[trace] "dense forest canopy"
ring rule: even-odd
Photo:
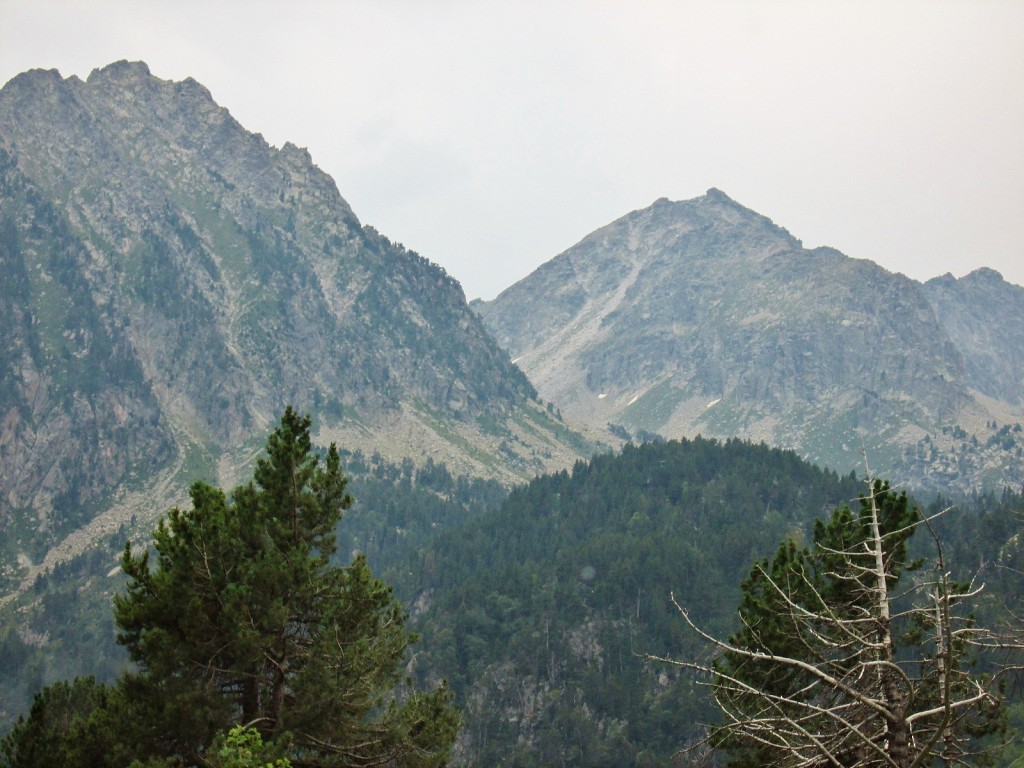
[[[698,439],[634,444],[508,491],[495,483],[453,476],[443,464],[397,465],[357,452],[341,454],[356,503],[335,530],[339,551],[330,559],[334,567],[350,562],[352,552],[362,553],[410,611],[410,628],[422,634],[408,668],[419,682],[433,686],[448,679],[464,723],[452,758],[455,764],[546,765],[665,765],[716,716],[706,691],[684,673],[649,662],[647,655],[685,656],[702,652],[699,641],[686,628],[669,600],[674,591],[702,625],[724,637],[735,630],[735,610],[752,564],[772,555],[781,540],[800,546],[812,542],[815,521],[827,518],[834,508],[854,504],[863,491],[863,480],[810,466],[793,453],[735,440]],[[994,625],[1024,612],[1019,574],[1024,570],[1024,550],[1020,536],[1024,497],[1012,490],[968,499],[934,523],[959,576],[980,572],[987,588],[978,607],[978,620]],[[108,569],[116,542],[106,548],[41,580],[33,599],[73,623],[82,620],[86,642],[110,642],[115,627],[101,599],[83,612],[89,593],[76,587]],[[46,648],[30,645],[11,627],[0,646],[11,666],[35,677],[4,679],[4,686],[41,686],[45,675],[70,667],[41,667]],[[1009,727],[1020,727],[1019,690],[1009,681]],[[99,678],[111,681],[124,661],[112,654]],[[912,559],[920,555],[917,537],[909,541]],[[938,498],[925,511],[949,506]]]

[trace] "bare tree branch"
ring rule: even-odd
[[[719,639],[696,624],[673,593],[670,598],[686,625],[715,651],[709,663],[648,656],[651,660],[673,664],[697,674],[700,684],[710,687],[724,721],[711,729],[705,744],[745,751],[749,757],[733,763],[791,768],[846,767],[924,768],[939,760],[946,766],[962,765],[972,749],[971,735],[992,721],[985,718],[999,702],[987,683],[966,673],[965,657],[972,647],[993,642],[991,632],[975,627],[963,610],[983,589],[973,582],[961,585],[951,579],[932,522],[950,509],[923,518],[886,484],[869,479],[859,516],[847,509],[835,511],[829,524],[816,529],[814,550],[781,550],[775,562],[756,564],[745,587],[751,596],[739,613],[741,629],[729,640]],[[907,540],[917,528],[929,530],[935,551],[933,577],[896,589],[907,558]]]

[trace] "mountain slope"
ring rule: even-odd
[[[692,659],[704,651],[696,634],[687,632],[669,598],[672,593],[700,624],[724,635],[733,630],[739,585],[753,561],[769,556],[782,539],[805,536],[812,520],[855,498],[864,486],[859,481],[811,466],[791,453],[734,440],[723,443],[701,438],[626,446],[619,455],[606,454],[515,489],[499,510],[438,537],[419,567],[409,566],[394,579],[401,593],[415,586],[414,625],[424,629],[415,669],[450,681],[463,707],[464,719],[455,765],[573,766],[674,765],[672,757],[712,716],[705,690],[677,669],[647,662],[644,653]]]
[[[989,397],[1016,406],[1024,403],[1024,288],[1005,282],[998,272],[984,267],[958,280],[949,274],[926,281],[924,291],[944,329],[965,360],[965,377],[968,385]]]
[[[314,165],[307,151],[288,144],[278,150],[244,129],[196,81],[172,82],[155,78],[143,63],[118,62],[80,79],[41,69],[17,76],[0,91],[0,253],[5,279],[0,291],[0,338],[0,494],[6,509],[0,523],[44,526],[43,545],[112,505],[114,488],[149,488],[160,469],[171,497],[198,473],[229,486],[285,403],[316,413],[322,440],[334,439],[385,455],[442,458],[455,468],[508,480],[569,463],[587,446],[533,401],[533,387],[483,329],[457,282],[439,267],[361,224],[329,177]],[[15,552],[7,535],[8,555],[37,560],[42,551]],[[168,500],[141,499],[161,512]]]
[[[41,523],[57,531],[81,522],[82,505],[98,496],[136,466],[165,464],[173,452],[173,435],[160,423],[158,401],[123,328],[103,311],[103,298],[95,295],[83,268],[90,260],[88,247],[63,215],[18,169],[8,153],[0,152],[0,263],[5,279],[0,298],[0,402],[4,419],[0,431],[0,487],[7,512],[38,515]],[[51,513],[56,507],[63,512],[54,519]]]
[[[809,458],[845,471],[861,464],[862,447],[876,470],[928,486],[937,480],[914,457],[924,442],[943,441],[954,424],[982,436],[990,417],[1021,419],[1019,407],[997,408],[975,396],[983,373],[967,373],[980,353],[961,350],[942,323],[923,285],[864,260],[851,259],[828,247],[809,250],[785,230],[713,189],[703,197],[683,202],[658,201],[595,232],[489,302],[474,304],[488,328],[535,384],[541,396],[556,403],[565,414],[597,427],[609,424],[671,436],[698,434],[746,437],[796,449]],[[1002,456],[964,469],[961,490],[979,483],[1016,480],[1020,471],[1003,472]]]

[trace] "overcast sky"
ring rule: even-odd
[[[246,127],[278,147],[287,140],[309,149],[362,221],[443,266],[463,284],[468,298],[493,296],[593,230],[658,198],[689,199],[713,186],[786,228],[809,247],[827,245],[922,280],[950,271],[958,277],[985,265],[1024,286],[1024,0],[739,2],[406,0],[320,1],[0,0],[0,83],[30,68],[52,68],[81,77],[117,59],[144,59],[158,78],[196,78]]]

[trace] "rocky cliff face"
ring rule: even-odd
[[[469,309],[459,284],[440,268],[362,224],[306,150],[287,144],[278,150],[244,129],[196,81],[172,82],[154,78],[144,63],[120,62],[93,72],[85,82],[40,69],[18,76],[0,91],[0,338],[0,520],[56,520],[58,530],[103,506],[118,482],[144,482],[166,467],[230,476],[229,450],[260,445],[267,427],[287,403],[316,414],[323,439],[357,440],[362,449],[439,459],[483,474],[511,478],[570,461],[577,454],[554,434],[562,429],[531,398],[534,390]]]
[[[923,285],[924,291],[946,333],[964,357],[966,384],[984,395],[1015,406],[1024,404],[1024,288],[1005,282],[999,273],[990,269],[982,268],[958,280],[949,274],[930,280]]]
[[[975,389],[1013,404],[1010,393],[1021,365],[998,359],[998,344],[1017,342],[1020,325],[1011,325],[1024,306],[1014,288],[997,279],[988,289],[999,294],[1011,328],[983,337],[981,330],[993,317],[973,314],[966,308],[985,299],[975,279],[951,300],[961,309],[949,314],[932,307],[938,290],[827,248],[809,250],[785,230],[713,189],[703,197],[683,202],[658,201],[591,234],[488,303],[475,305],[490,330],[532,380],[542,397],[553,401],[567,414],[596,426],[612,423],[633,432],[648,431],[670,436],[693,435],[739,436],[795,448],[814,460],[845,471],[860,464],[863,446],[875,470],[898,476],[919,441],[961,422],[977,429],[995,413],[975,396]],[[1014,408],[1000,408],[1000,421],[1020,415]],[[919,468],[902,479],[923,480]],[[978,478],[965,476],[965,488]]]
[[[4,518],[18,512],[35,514],[46,528],[57,530],[82,520],[84,506],[135,468],[166,463],[172,451],[173,437],[160,422],[160,408],[120,321],[109,313],[109,297],[92,292],[86,272],[91,261],[88,247],[57,208],[18,169],[10,155],[0,150],[0,271],[4,276],[0,297],[0,506]],[[65,512],[56,518],[51,514],[55,507]]]

